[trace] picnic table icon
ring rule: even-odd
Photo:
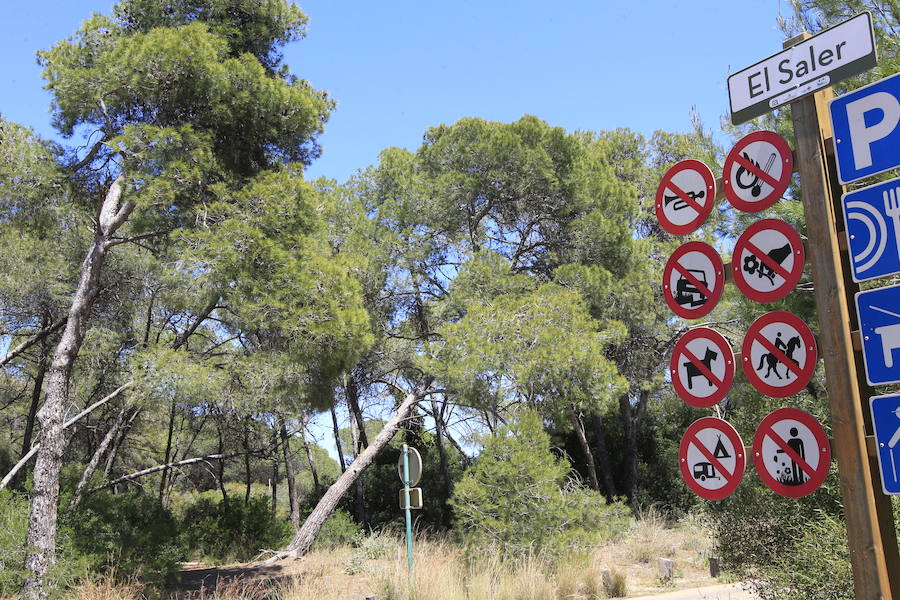
[[[900,348],[900,323],[876,327],[873,331],[880,336],[882,347],[885,366],[890,369],[893,365],[893,350]],[[879,307],[870,305],[869,308],[900,319],[900,314],[895,313]]]

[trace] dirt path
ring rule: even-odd
[[[740,583],[696,588],[690,588],[666,593],[647,596],[639,596],[633,598],[641,600],[757,600],[757,596],[749,592],[743,590]]]

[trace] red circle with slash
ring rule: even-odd
[[[798,498],[808,495],[820,487],[828,475],[831,459],[830,447],[825,431],[816,419],[807,412],[792,408],[783,408],[774,411],[765,417],[755,433],[753,444],[753,455],[757,471],[761,479],[770,489],[785,497]]]
[[[751,324],[743,341],[741,361],[746,378],[760,393],[776,398],[784,398],[797,393],[805,387],[815,371],[817,358],[817,349],[815,339],[809,327],[797,316],[785,311],[773,311],[763,315]]]
[[[714,205],[716,193],[716,182],[711,169],[701,161],[690,159],[679,162],[671,167],[663,176],[656,192],[656,216],[663,229],[672,235],[684,235],[693,232],[707,219]]]
[[[789,145],[780,135],[769,131],[756,131],[739,140],[727,155],[723,169],[723,191],[726,197],[735,208],[747,212],[758,212],[771,206],[784,194],[790,181],[793,169],[793,156]]]
[[[731,263],[735,283],[742,293],[752,300],[763,303],[776,301],[786,296],[794,287],[802,275],[805,261],[805,252],[801,238],[794,228],[786,222],[776,219],[764,219],[753,224],[740,236],[736,243]]]
[[[697,319],[709,313],[715,306],[721,296],[724,286],[724,268],[718,252],[705,242],[692,241],[684,244],[675,250],[668,260],[663,271],[663,293],[666,303],[675,314],[686,319]]]
[[[700,497],[709,500],[720,500],[730,495],[739,485],[745,469],[745,459],[743,443],[737,431],[726,421],[712,417],[703,417],[690,425],[681,439],[679,454],[680,470],[686,485]]]
[[[724,398],[731,386],[735,372],[735,366],[733,352],[729,343],[720,333],[708,327],[698,327],[691,330],[681,337],[675,345],[670,362],[670,372],[673,385],[679,396],[689,405],[700,408],[713,406]]]

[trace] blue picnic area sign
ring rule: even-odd
[[[852,277],[855,281],[859,282],[894,274],[900,272],[900,177],[842,195],[842,209],[845,223]]]
[[[891,286],[859,292],[855,295],[861,335],[866,378],[871,385],[879,385],[900,382],[900,317],[900,284]]]

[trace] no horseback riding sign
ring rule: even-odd
[[[817,350],[815,339],[810,329],[799,317],[784,311],[773,311],[760,316],[749,328],[742,345],[742,365],[746,377],[753,387],[762,393],[775,398],[784,398],[797,393],[804,388],[811,378],[816,366]]]

